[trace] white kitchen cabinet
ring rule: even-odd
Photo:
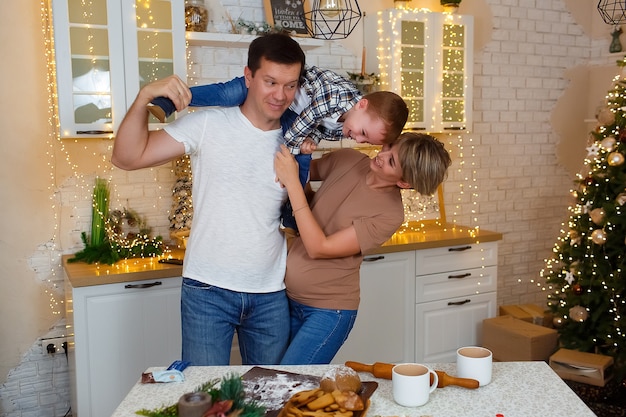
[[[356,361],[365,363],[384,362],[392,363],[409,362],[454,362],[457,347],[480,344],[482,320],[496,315],[497,292],[497,241],[493,241],[381,254],[367,256],[361,268],[361,301],[355,325],[347,340],[332,362]]]
[[[483,319],[495,316],[497,300],[497,242],[481,243],[429,249],[416,251],[416,290],[415,299],[416,303],[415,318],[415,361],[420,362],[454,362],[456,358],[456,350],[462,346],[480,345],[482,324]]]
[[[72,287],[66,276],[66,302],[68,330],[68,351],[73,415],[79,417],[109,417],[148,367],[168,365],[181,357],[180,295],[182,277],[152,279],[148,280],[78,287]]]
[[[415,250],[366,256],[360,270],[361,298],[357,319],[348,339],[334,358],[332,363],[343,363],[348,360],[366,363],[381,362],[413,362],[414,351],[415,267]]]
[[[380,74],[380,89],[392,91],[403,97],[409,106],[410,113],[405,128],[411,130],[423,130],[429,132],[470,129],[472,121],[473,36],[473,16],[431,12],[423,10],[394,8],[381,11],[372,16],[365,16],[365,45],[375,47],[375,53],[367,53],[367,66]]]
[[[61,138],[91,137],[112,137],[141,87],[149,82],[175,74],[186,80],[184,5],[183,0],[91,0],[87,2],[79,0],[53,0],[54,38],[60,132]],[[156,126],[157,120],[152,118],[151,122]]]

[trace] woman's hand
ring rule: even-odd
[[[276,181],[281,183],[282,186],[288,189],[293,186],[301,187],[299,180],[298,165],[294,157],[284,145],[280,145],[282,149],[276,155],[274,164],[276,175]]]

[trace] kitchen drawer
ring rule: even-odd
[[[416,251],[416,275],[422,275],[482,267],[487,266],[497,265],[497,242],[486,242],[486,243],[462,245],[420,250]]]
[[[465,269],[427,275],[416,277],[416,303],[432,301],[496,291],[497,289],[497,266],[490,266],[483,268]]]
[[[463,346],[480,346],[482,339],[482,323],[484,319],[494,317],[496,313],[497,296],[495,292],[487,293],[425,303],[416,304],[415,360],[421,363],[452,362],[456,361],[456,350]]]

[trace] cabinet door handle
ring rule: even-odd
[[[158,281],[156,281],[152,283],[138,284],[129,284],[125,285],[125,289],[141,289],[150,288],[156,286],[162,285],[162,282]]]
[[[373,262],[384,259],[384,257],[383,255],[379,255],[379,256],[368,257],[363,259],[363,262]]]
[[[472,275],[471,273],[464,273],[466,274],[453,275],[449,275],[448,278],[449,279],[460,279],[468,277]]]
[[[472,301],[470,299],[466,299],[466,300],[455,302],[448,302],[448,306],[454,306],[463,305]]]
[[[115,133],[111,130],[112,131],[104,130],[83,130],[85,131],[80,130],[75,132],[77,133],[76,134],[96,135],[105,134],[110,134]]]
[[[453,252],[459,252],[471,249],[473,247],[469,245],[467,246],[460,247],[454,248],[449,248],[448,251]]]

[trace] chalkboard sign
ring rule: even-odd
[[[304,4],[305,0],[264,0],[264,5],[267,22],[273,26],[279,25],[283,27],[284,30],[291,33],[295,36],[309,36],[307,30],[304,20]]]

